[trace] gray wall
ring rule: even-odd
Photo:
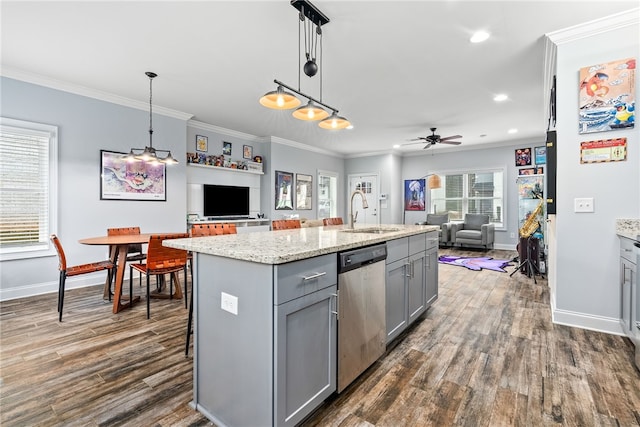
[[[58,226],[56,231],[62,242],[70,265],[106,259],[107,251],[105,247],[80,245],[78,239],[106,234],[107,227],[140,226],[143,232],[185,231],[186,199],[185,146],[186,120],[153,114],[154,148],[169,149],[182,163],[167,168],[167,201],[114,201],[100,200],[100,149],[127,152],[133,147],[143,147],[148,144],[149,111],[140,110],[2,77],[1,111],[4,117],[59,126],[58,152],[59,166]],[[56,256],[20,260],[2,261],[0,271],[0,300],[57,290],[58,261]],[[103,273],[68,279],[69,288],[104,282]]]
[[[345,176],[345,170],[344,159],[330,153],[312,149],[297,143],[277,138],[270,138],[266,145],[268,151],[265,172],[262,182],[262,208],[269,219],[281,219],[285,216],[297,215],[301,218],[317,219],[317,170],[329,171],[338,173],[338,201],[337,211],[339,216],[346,218],[344,211],[344,196],[341,190],[344,188]],[[313,201],[311,210],[275,210],[275,170],[293,173],[294,177],[296,173],[311,175],[313,179]]]
[[[582,38],[575,37],[558,45],[557,52],[557,111],[558,155],[556,231],[557,237],[557,276],[554,319],[562,323],[588,326],[596,329],[620,332],[617,320],[620,316],[619,261],[619,240],[615,232],[615,219],[620,218],[640,218],[640,152],[639,123],[631,130],[617,130],[604,133],[578,134],[578,73],[580,68],[626,58],[640,59],[637,15],[635,24]],[[620,137],[627,137],[627,161],[592,164],[579,164],[579,142]],[[574,213],[574,198],[594,197],[595,213]],[[636,107],[637,103],[640,73],[636,70]]]
[[[541,129],[541,135],[539,140],[529,141],[514,141],[512,145],[503,145],[499,147],[490,148],[458,150],[452,149],[445,153],[439,154],[435,152],[403,157],[402,180],[416,179],[431,173],[452,173],[462,171],[489,169],[503,169],[505,173],[505,190],[504,201],[505,205],[504,220],[505,228],[496,228],[495,239],[495,248],[515,249],[518,239],[518,197],[517,184],[518,170],[515,166],[515,157],[514,150],[518,148],[541,146],[545,145],[546,138],[544,129]],[[406,212],[406,223],[410,224],[419,221],[426,221],[426,212]]]

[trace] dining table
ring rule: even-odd
[[[87,245],[99,245],[108,246],[113,249],[110,252],[110,260],[117,266],[113,298],[113,313],[115,314],[126,308],[131,307],[134,303],[139,301],[140,297],[130,295],[129,301],[122,301],[122,288],[125,274],[128,250],[130,245],[139,244],[148,244],[150,237],[154,234],[148,233],[143,233],[139,234],[113,235],[107,235],[80,239],[79,243]],[[109,298],[111,291],[111,284],[109,278],[107,278],[104,288],[103,298]],[[182,294],[179,282],[177,282],[175,293],[171,298],[182,299]],[[157,296],[162,297],[162,295]]]

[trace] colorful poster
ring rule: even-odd
[[[166,201],[166,186],[165,163],[154,164],[140,160],[129,162],[124,153],[101,150],[101,179],[100,183],[101,191],[100,200],[134,200],[157,201]]]
[[[419,179],[415,180],[405,180],[405,187],[404,191],[405,195],[405,211],[425,211],[425,179]]]
[[[615,129],[629,129],[634,127],[635,115],[635,78],[636,58],[629,58],[621,60],[582,68],[579,74],[579,133],[583,134],[596,132],[609,131]]]

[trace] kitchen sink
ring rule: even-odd
[[[387,233],[401,231],[401,228],[389,228],[373,227],[368,228],[345,229],[339,231],[353,233],[378,234],[385,234]]]

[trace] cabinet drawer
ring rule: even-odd
[[[636,263],[636,258],[634,254],[633,247],[633,240],[625,238],[620,238],[620,257],[624,258],[631,262],[635,265]]]
[[[439,241],[439,235],[437,231],[434,231],[426,233],[426,250],[432,249],[433,248],[438,247]]]
[[[401,238],[387,241],[387,255],[386,264],[389,264],[398,260],[408,257],[408,237]]]
[[[426,243],[425,234],[420,234],[416,235],[409,236],[409,255],[411,255],[422,252],[426,251]]]
[[[337,254],[328,254],[321,256],[302,260],[289,263],[276,265],[274,269],[274,277],[275,283],[274,290],[275,294],[274,297],[275,304],[280,304],[308,294],[327,287],[337,284]]]

